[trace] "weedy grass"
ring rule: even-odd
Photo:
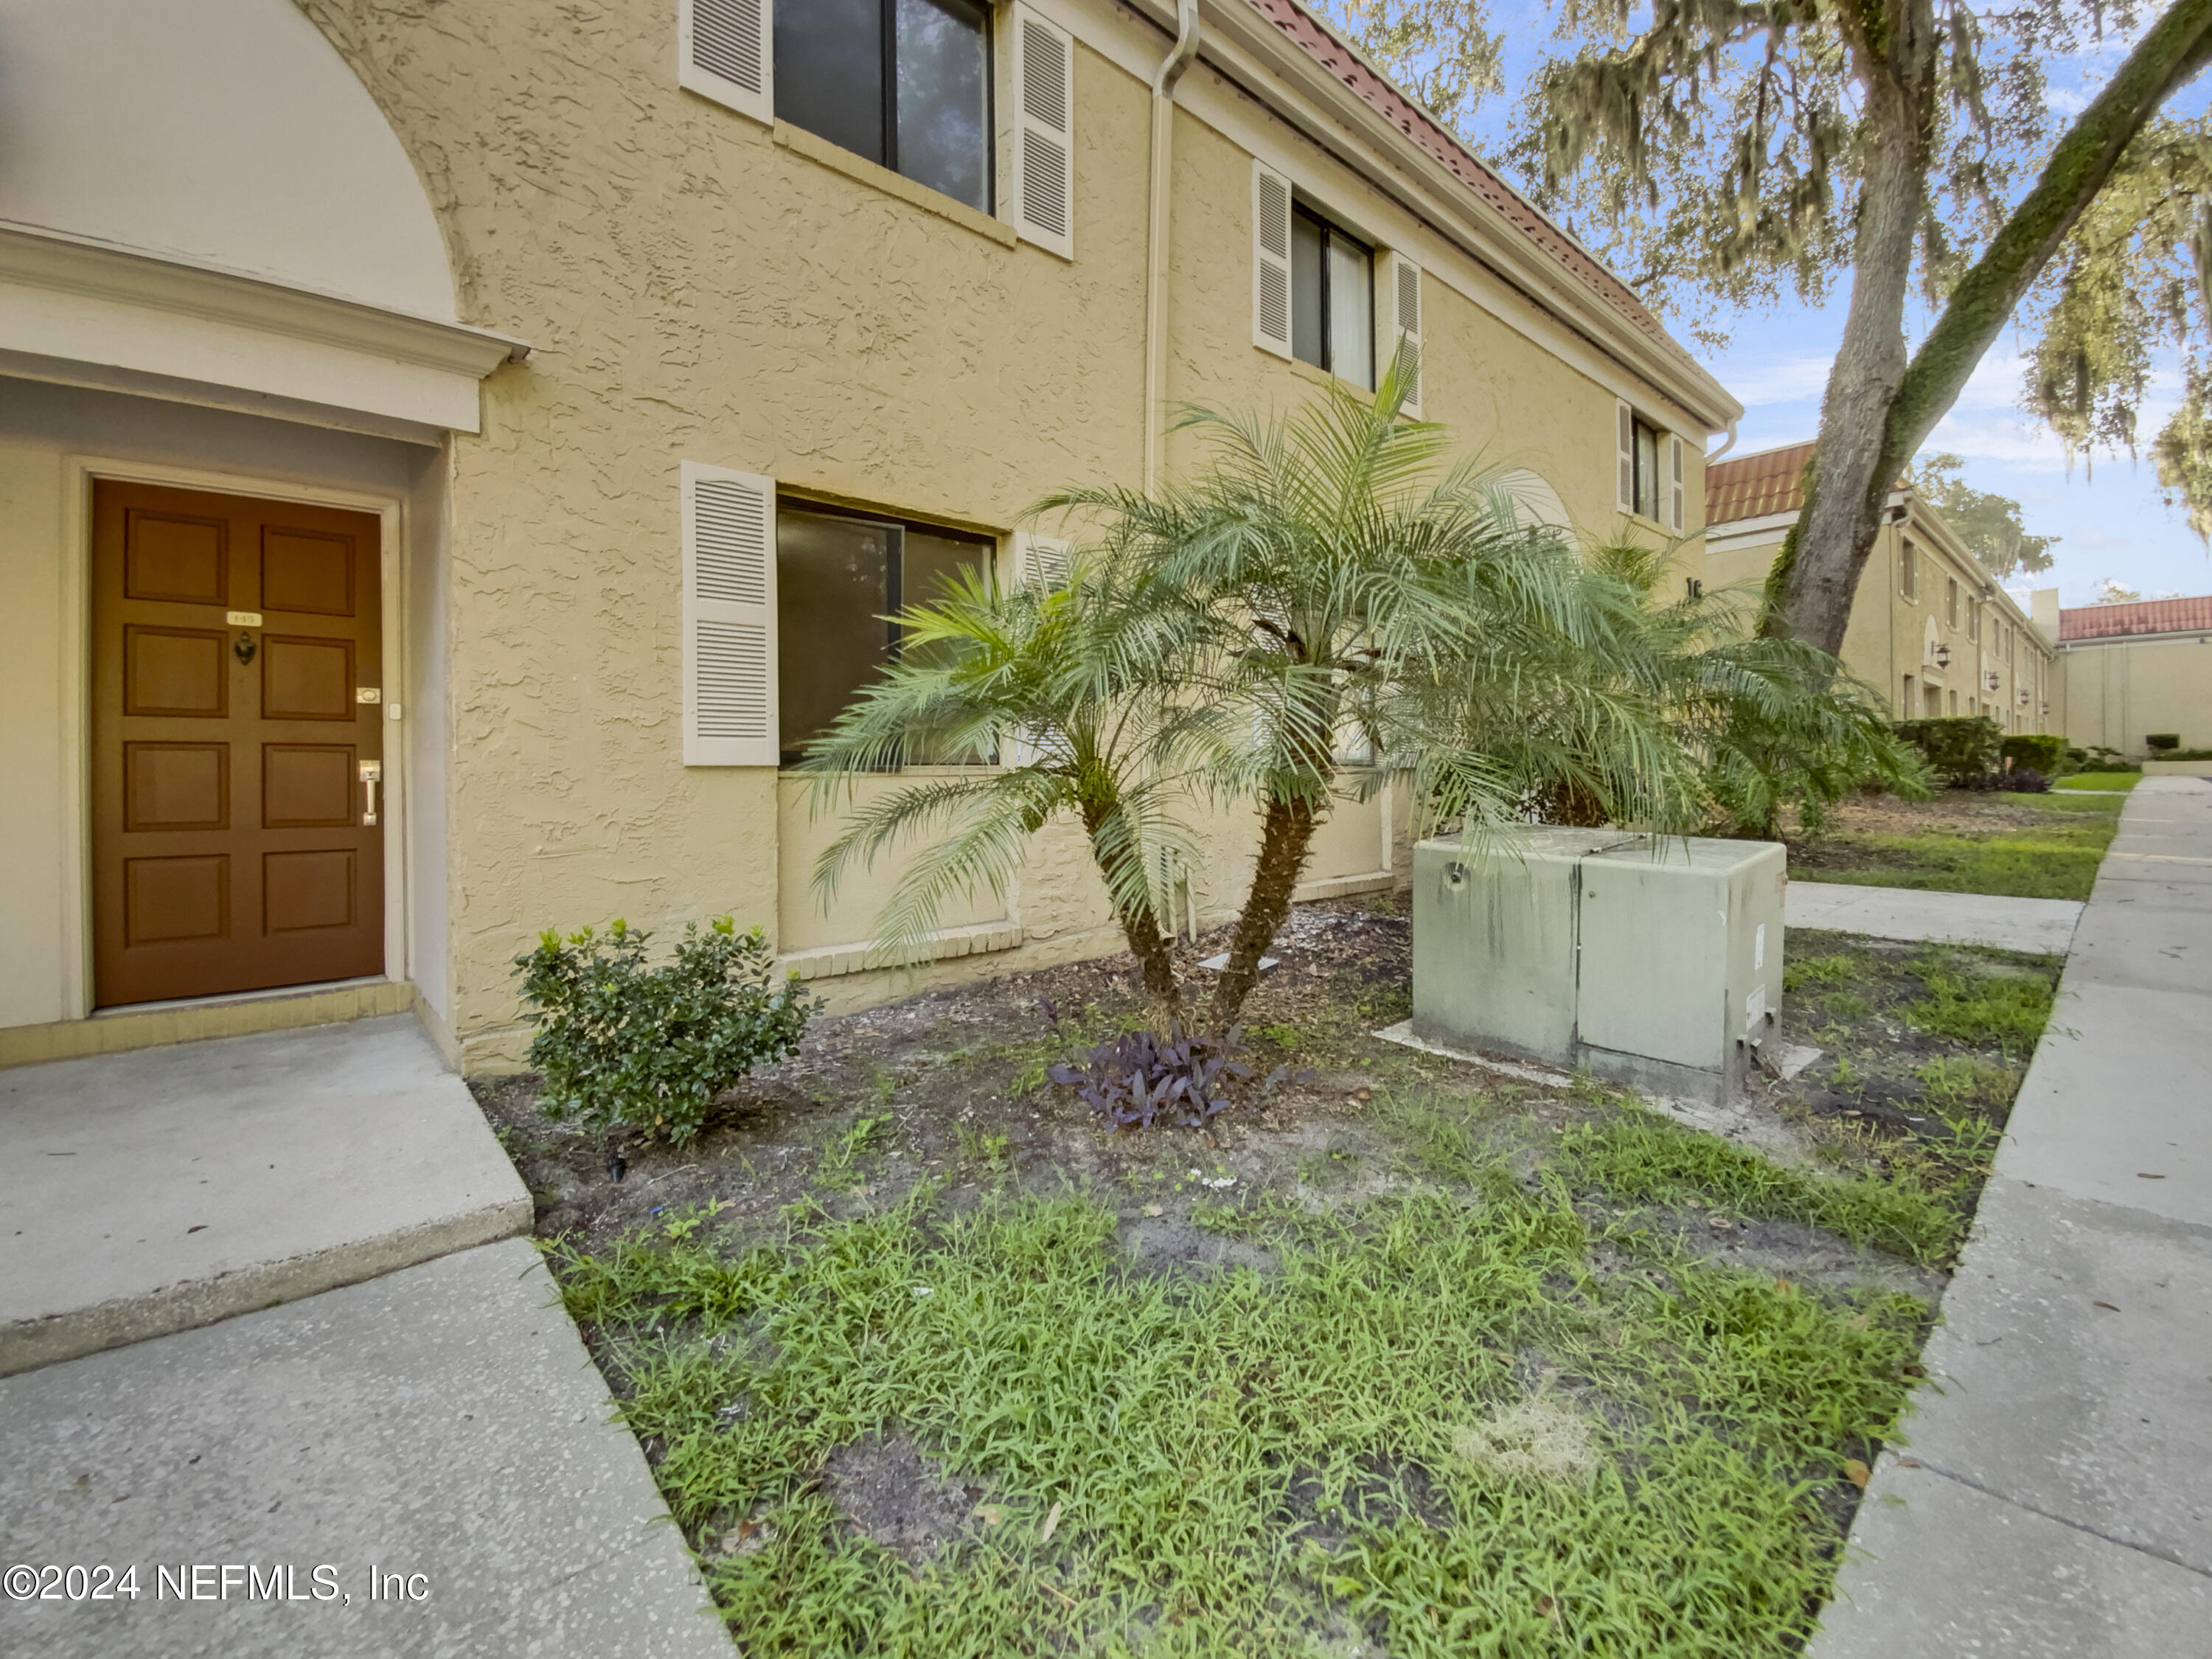
[[[2054,794],[2032,798],[2042,822],[1990,835],[1838,833],[1823,844],[1826,857],[1843,856],[1848,867],[1830,864],[1793,864],[1793,879],[2086,901],[2106,851],[2116,832],[2121,799],[2080,794],[2069,798]]]
[[[2139,773],[2082,772],[2053,780],[2053,790],[2081,790],[2124,793],[2132,790],[2142,780],[2143,775]]]
[[[1994,971],[1957,951],[1938,949],[1924,953],[1913,965],[1923,976],[1925,994],[1903,1006],[1905,1017],[1919,1029],[1967,1045],[1993,1047],[2008,1058],[2025,1059],[2032,1053],[2049,1018],[2056,988],[2049,978],[2039,974]]]
[[[1562,1133],[1558,1167],[1569,1182],[1597,1187],[1618,1200],[1680,1204],[1694,1200],[1749,1218],[1798,1221],[1926,1265],[1945,1260],[1960,1236],[1964,1220],[1946,1179],[1927,1179],[1918,1162],[1892,1167],[1887,1177],[1870,1173],[1830,1176],[1785,1167],[1739,1145],[1686,1127],[1647,1109],[1631,1106],[1601,1121],[1571,1127]]]
[[[1480,1188],[1403,1193],[1318,1214],[1267,1199],[1208,1217],[1265,1248],[1276,1268],[1196,1277],[1145,1273],[1121,1252],[1115,1212],[1085,1196],[1003,1194],[957,1210],[925,1190],[896,1208],[853,1219],[794,1208],[784,1241],[735,1250],[696,1233],[641,1235],[598,1255],[549,1247],[570,1312],[593,1329],[627,1383],[623,1416],[659,1455],[655,1474],[748,1655],[1309,1656],[1374,1640],[1397,1659],[1585,1654],[1737,1659],[1798,1652],[1833,1572],[1845,1478],[1897,1419],[1927,1309],[1896,1291],[1829,1297],[1685,1256],[1656,1237],[1616,1227],[1597,1243],[1560,1184],[1479,1179]],[[984,1498],[933,1552],[876,1543],[834,1505],[822,1474],[838,1447],[899,1433]],[[1742,1160],[1698,1158],[1630,1118],[1577,1142],[1586,1180],[1644,1169],[1759,1195]]]

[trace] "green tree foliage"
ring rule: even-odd
[[[878,928],[885,951],[919,960],[935,915],[952,893],[1011,882],[1028,838],[1061,811],[1078,817],[1152,998],[1165,1018],[1182,1012],[1170,954],[1178,875],[1206,858],[1200,824],[1257,823],[1255,864],[1206,1016],[1217,1030],[1235,1021],[1307,866],[1316,827],[1340,804],[1400,781],[1425,828],[1456,822],[1471,838],[1530,816],[1690,832],[1713,822],[1769,830],[1782,803],[1826,801],[1870,776],[1911,787],[1918,769],[1832,657],[1796,641],[1753,637],[1741,598],[1657,602],[1665,555],[1623,546],[1583,556],[1556,531],[1524,529],[1502,476],[1453,459],[1439,427],[1401,419],[1395,372],[1371,400],[1340,386],[1288,418],[1267,422],[1193,410],[1183,422],[1208,441],[1204,467],[1148,495],[1114,489],[1067,490],[1043,504],[1094,530],[1062,584],[1004,588],[985,578],[900,617],[910,650],[808,752],[820,804],[835,803],[860,774],[895,769],[909,752],[1003,749],[1001,770],[902,783],[854,811],[817,869],[821,887],[899,846],[908,862]]]
[[[2075,228],[2033,297],[2038,330],[2025,374],[2024,401],[2065,441],[2070,456],[2092,457],[2095,451],[2139,453],[2141,412],[2160,346],[2170,346],[2180,355],[2184,395],[2179,406],[2148,442],[2166,502],[2183,508],[2199,538],[2212,538],[2212,367],[2204,351],[2212,318],[2212,118],[2151,121],[2129,148],[2113,177]]]
[[[2212,0],[2174,0],[2144,27],[2134,7],[2085,0],[2034,0],[2008,11],[1976,10],[1957,0],[1835,0],[1813,6],[1767,0],[1663,0],[1646,11],[1623,0],[1558,0],[1559,52],[1539,72],[1510,161],[1538,203],[1567,216],[1655,307],[1707,332],[1718,307],[1753,305],[1789,291],[1819,302],[1849,276],[1850,306],[1826,392],[1807,507],[1786,541],[1771,585],[1770,628],[1838,650],[1890,488],[2054,260],[2081,266],[2079,313],[2121,308],[2113,283],[2156,319],[2163,290],[2130,287],[2179,246],[2162,228],[2130,244],[2117,232],[2069,243],[2109,180],[2148,163],[2121,160],[2168,98],[2212,57]],[[2136,38],[2104,88],[2060,133],[2045,117],[2045,64],[2109,31]],[[2059,340],[2050,383],[2087,421],[2102,387],[2122,402],[2131,386],[2124,341],[2108,378]],[[2196,398],[2161,441],[2162,476],[2183,495],[2212,482],[2200,441],[2212,426]],[[1907,309],[1917,296],[1935,319],[1916,349],[1906,339]],[[2078,250],[2125,245],[2135,252],[2094,258]]]
[[[2036,574],[2049,570],[2055,562],[2049,550],[2060,538],[2027,533],[2017,500],[1973,488],[1963,479],[1964,459],[1946,452],[1924,458],[1907,473],[1908,481],[1917,492],[1941,512],[1946,522],[1981,563],[2001,580],[2021,573]]]

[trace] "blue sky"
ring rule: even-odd
[[[2065,605],[2087,604],[2097,584],[2108,577],[2148,595],[2212,592],[2212,561],[2180,514],[2162,505],[2152,463],[2101,454],[2070,466],[2057,439],[2019,409],[2023,342],[2008,333],[1993,348],[1927,447],[1960,454],[1969,484],[2015,498],[2030,532],[2059,538],[2052,571],[2014,581],[2019,587],[2058,586]],[[1817,430],[1820,399],[1849,296],[1846,284],[1830,305],[1814,309],[1788,301],[1772,310],[1725,319],[1732,342],[1725,353],[1711,354],[1685,340],[1747,408],[1735,454],[1810,439]],[[1547,46],[1553,9],[1530,0],[1492,0],[1492,19],[1507,33],[1506,93],[1486,104],[1478,144],[1504,137],[1527,76]],[[2061,122],[2079,112],[2120,59],[2127,43],[2114,40],[2049,65],[2049,106]],[[2179,389],[2177,367],[2168,361],[2154,380],[2138,429],[2154,434],[2171,412]],[[2202,77],[2167,106],[2177,115],[2201,114],[2209,104],[2207,77]]]

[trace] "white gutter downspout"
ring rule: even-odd
[[[1177,34],[1173,46],[1152,78],[1145,326],[1144,488],[1149,495],[1159,481],[1164,434],[1167,348],[1167,289],[1170,233],[1171,157],[1175,88],[1198,53],[1199,21],[1197,0],[1176,0]]]
[[[1726,433],[1726,441],[1717,449],[1705,458],[1705,464],[1709,466],[1723,458],[1737,443],[1739,420],[1732,419],[1727,422]]]

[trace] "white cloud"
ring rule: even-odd
[[[1832,362],[1832,356],[1780,356],[1733,353],[1711,367],[1716,378],[1749,409],[1818,400],[1824,392]]]

